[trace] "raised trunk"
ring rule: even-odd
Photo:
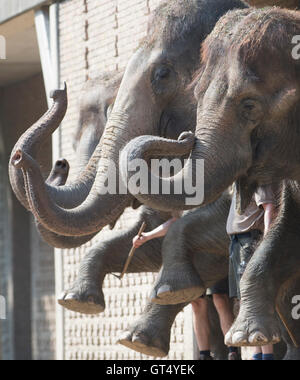
[[[51,231],[60,235],[71,236],[85,236],[98,232],[105,226],[113,222],[130,204],[132,200],[132,196],[127,194],[119,194],[119,152],[127,140],[130,141],[131,137],[128,131],[128,126],[121,121],[126,116],[119,114],[116,121],[106,126],[105,132],[100,143],[102,147],[101,163],[98,169],[97,174],[93,188],[84,203],[78,207],[70,210],[61,207],[53,201],[46,190],[45,185],[37,164],[27,153],[20,150],[16,151],[12,159],[12,165],[18,168],[22,168],[27,189],[27,196],[30,200],[31,210],[42,225]],[[116,194],[107,194],[107,179],[114,180],[110,175],[115,176],[116,182]],[[115,172],[109,171],[113,167],[115,168]]]
[[[49,138],[64,118],[67,107],[67,99],[66,88],[62,91],[58,90],[50,94],[54,101],[52,108],[46,112],[41,119],[25,132],[20,138],[13,149],[11,154],[11,158],[14,156],[16,151],[20,149],[29,153],[35,158],[42,142]],[[10,159],[9,170],[10,183],[17,198],[26,209],[29,209],[29,205],[26,198],[22,173],[12,165]]]
[[[35,124],[22,135],[16,144],[12,151],[9,166],[9,175],[12,188],[16,196],[25,208],[29,210],[29,202],[25,195],[25,188],[24,179],[21,171],[16,168],[12,163],[17,151],[25,152],[35,159],[43,142],[48,139],[51,135],[58,127],[63,119],[67,109],[67,90],[65,86],[65,90],[55,90],[51,96],[54,101],[53,105],[49,111]],[[98,163],[101,155],[101,148],[98,146],[85,169],[80,174],[74,183],[66,186],[58,186],[51,182],[51,177],[46,181],[45,190],[57,205],[66,208],[75,208],[85,200],[94,182]]]

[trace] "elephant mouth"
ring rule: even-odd
[[[170,128],[170,127],[172,124],[172,119],[166,112],[162,112],[159,123],[158,128],[158,136],[160,136],[164,138],[166,138],[168,137],[168,133],[167,133]]]

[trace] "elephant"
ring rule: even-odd
[[[102,289],[102,285],[105,275],[112,273],[121,272],[132,243],[132,239],[137,233],[142,222],[146,222],[148,229],[153,229],[172,217],[171,213],[164,213],[142,206],[140,210],[135,224],[122,231],[111,231],[104,240],[102,239],[91,248],[82,262],[80,268],[78,278],[69,290],[65,292],[58,301],[60,305],[68,309],[85,314],[97,314],[103,312],[105,307],[104,295]],[[133,324],[118,341],[125,346],[151,356],[162,357],[168,354],[170,342],[170,330],[176,316],[186,305],[162,306],[149,303],[140,319]],[[82,92],[82,99],[80,103],[80,114],[78,126],[74,134],[73,144],[79,164],[83,167],[87,164],[97,144],[102,136],[107,116],[108,104],[103,105],[100,98],[108,99],[101,86],[103,77],[112,77],[108,79],[114,88],[114,77],[119,78],[119,73],[105,73],[99,78],[87,83]],[[158,272],[161,266],[162,258],[162,239],[153,241],[139,249],[128,269],[130,273],[149,272]],[[210,318],[212,322],[212,351],[217,359],[226,359],[226,348],[223,341],[223,337],[213,304],[209,302],[209,308]],[[68,162],[62,159],[55,166],[57,172],[66,180],[68,175]],[[227,263],[224,259],[224,264],[221,273],[226,273]],[[205,239],[198,241],[200,251]],[[222,245],[218,242],[216,250],[222,250]],[[196,217],[192,216],[191,223],[196,224]],[[223,248],[227,246],[225,233]],[[95,114],[89,114],[96,109],[101,109]],[[215,215],[211,214],[210,218],[217,218],[219,214]],[[57,176],[52,175],[52,184]],[[63,179],[61,178],[59,185],[63,185]],[[106,87],[110,95],[111,89]],[[224,255],[227,249],[223,249]],[[229,202],[224,199],[228,206]],[[181,220],[185,223],[185,219]]]
[[[158,129],[162,130],[182,124],[170,111],[176,102],[179,84],[178,78],[185,78],[184,84],[189,81],[191,74],[187,78],[181,70],[183,61],[187,60],[189,64],[186,71],[193,73],[198,61],[198,53],[189,55],[194,41],[202,41],[208,29],[203,33],[195,33],[193,18],[196,5],[207,7],[208,15],[217,15],[212,9],[217,3],[211,0],[209,2],[191,1],[180,1],[161,6],[155,14],[150,34],[132,58],[129,63],[101,143],[96,150],[97,164],[101,156],[99,171],[94,170],[91,180],[86,188],[84,181],[79,183],[87,190],[75,192],[78,197],[70,197],[83,205],[71,210],[58,206],[58,201],[49,196],[42,180],[38,181],[27,167],[34,168],[34,162],[25,165],[23,152],[18,143],[12,157],[11,166],[18,168],[23,167],[32,205],[32,212],[46,228],[58,234],[69,236],[85,236],[94,233],[115,219],[130,202],[131,197],[126,194],[118,194],[118,197],[108,195],[102,196],[106,181],[107,165],[109,161],[115,162],[119,160],[117,151],[122,149],[127,141],[142,133],[157,134]],[[211,132],[209,128],[205,132],[203,127],[203,144],[201,144],[201,132],[197,133],[196,143],[189,138],[174,142],[165,141],[156,147],[165,147],[165,151],[183,155],[190,152],[193,145],[193,151],[213,162],[212,167],[222,167],[228,174],[228,178],[223,179],[224,173],[213,172],[214,181],[206,181],[206,201],[214,201],[236,179],[247,173],[252,163],[252,144],[246,143],[247,149],[241,150],[236,143],[233,154],[225,156],[220,160],[216,159],[219,155],[213,147],[231,146],[232,141],[239,141],[238,131],[232,135],[223,133],[217,141],[210,143]],[[214,58],[208,61],[209,45],[213,45],[212,40],[203,47],[203,63],[201,80],[204,85],[204,90],[198,85],[198,98],[206,92],[204,80],[211,82],[210,89],[223,83],[219,75],[211,76]],[[47,130],[57,127],[57,116],[66,106],[65,102],[57,100],[57,106],[46,124]],[[245,117],[248,125],[255,124],[251,119],[258,109],[245,101],[240,116]],[[277,100],[278,110],[288,107],[293,94],[287,91],[279,95]],[[218,2],[219,17],[226,7],[247,8],[246,4],[239,2]],[[157,196],[155,202],[158,209],[164,207],[168,209],[186,209],[186,202],[176,202],[171,206],[169,201],[163,207]],[[202,112],[206,118],[199,111],[199,126],[209,120],[209,107]],[[185,130],[189,129],[191,113],[186,113],[182,123]],[[127,125],[140,125],[141,114],[145,121],[138,131],[128,130]],[[257,143],[255,152],[261,158],[264,151]],[[170,59],[166,62],[162,59],[161,50]],[[216,65],[216,70],[225,69],[227,65]],[[217,42],[221,47],[224,42],[218,37]],[[227,40],[236,33],[228,33],[227,27]],[[246,134],[251,135],[248,129],[240,129]],[[189,35],[193,36],[189,44],[187,39]],[[149,202],[153,199],[149,196],[145,203]],[[144,93],[143,84],[149,91]],[[179,17],[183,9],[184,17]],[[220,121],[217,116],[215,126]],[[203,70],[208,65],[210,70]],[[157,118],[153,122],[153,114]],[[61,193],[66,190],[62,186]],[[106,152],[101,152],[103,146]],[[65,99],[65,92],[61,98]],[[296,139],[292,140],[292,147]],[[217,110],[221,113],[222,107]],[[164,137],[169,137],[167,133]]]
[[[299,158],[297,154],[299,142],[298,128],[300,116],[299,89],[300,64],[296,54],[298,45],[292,43],[295,36],[300,34],[300,12],[276,8],[250,9],[228,12],[217,24],[202,46],[202,64],[195,82],[195,96],[198,102],[196,131],[194,145],[183,172],[171,178],[155,178],[156,182],[167,184],[174,190],[177,181],[185,181],[190,167],[194,176],[197,160],[205,160],[204,205],[214,201],[231,184],[236,181],[238,193],[238,208],[241,213],[248,204],[257,186],[278,183],[286,178],[279,215],[271,230],[256,250],[242,279],[241,286],[242,303],[239,315],[226,339],[227,345],[262,345],[279,342],[280,330],[275,309],[276,299],[282,286],[300,273],[299,257],[296,253],[299,246]],[[180,267],[180,282],[176,266],[166,267],[163,275],[159,280],[152,298],[169,303],[172,296],[182,302],[194,295],[196,286],[201,291],[198,280],[191,285],[190,280],[196,272],[188,265]],[[127,166],[135,159],[146,159],[167,152],[171,155],[176,155],[176,151],[183,142],[150,136],[142,136],[131,141],[124,149],[122,155],[128,159]],[[151,207],[165,211],[188,209],[186,192],[175,194],[171,190],[171,195],[135,193],[135,197]],[[272,70],[269,70],[268,62],[272,62]],[[168,283],[176,277],[177,283]],[[154,177],[150,172],[144,176]]]
[[[249,7],[243,2],[238,0],[181,0],[174,2],[163,2],[154,13],[149,25],[148,34],[130,60],[128,64],[102,137],[88,166],[80,177],[73,185],[50,188],[44,184],[39,168],[22,138],[17,143],[12,153],[10,166],[13,171],[22,169],[27,189],[27,196],[30,200],[32,213],[45,228],[59,235],[75,237],[92,235],[98,232],[105,226],[115,221],[131,203],[134,197],[123,189],[123,185],[117,180],[113,189],[108,188],[107,183],[111,177],[119,178],[119,153],[131,139],[146,133],[171,138],[178,138],[183,131],[193,129],[195,125],[195,104],[187,94],[186,87],[191,80],[198,66],[201,43],[224,13],[232,9]],[[66,91],[57,92],[53,109],[33,127],[41,133],[52,133],[57,127],[67,107]],[[180,145],[180,152],[183,156],[190,151],[194,141],[189,134],[185,134]],[[34,134],[35,143],[40,140],[39,134]]]

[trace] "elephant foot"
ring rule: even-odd
[[[74,286],[68,291],[63,293],[61,297],[58,299],[58,303],[63,307],[71,311],[90,315],[99,314],[105,311],[105,304],[103,292],[95,289],[96,288],[85,286]]]
[[[137,331],[134,328],[124,332],[120,338],[119,337],[118,343],[128,348],[145,355],[155,357],[155,358],[160,357],[164,357],[168,355],[169,349],[169,344],[165,344],[161,337],[157,338],[153,337],[153,331],[151,335],[146,331]],[[170,338],[169,336],[167,340],[169,342]]]
[[[187,303],[194,301],[203,295],[206,289],[201,279],[194,269],[190,266],[186,265],[185,267],[163,270],[159,280],[155,286],[150,298],[152,303],[163,305],[171,305]]]
[[[238,317],[234,323],[232,327],[225,337],[225,344],[228,346],[256,346],[273,345],[279,343],[281,339],[281,336],[276,315],[270,315],[261,313],[257,313],[249,314],[249,312],[245,312],[241,309]]]

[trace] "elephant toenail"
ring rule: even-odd
[[[267,343],[268,341],[264,334],[258,331],[250,335],[249,340],[249,341],[251,344],[262,343]]]
[[[245,334],[243,332],[239,331],[239,332],[234,333],[232,337],[232,343],[235,344],[246,343],[247,341],[246,337],[245,339]]]
[[[171,292],[171,287],[168,285],[164,285],[160,287],[157,293],[158,298],[161,294],[162,294],[166,293]]]
[[[69,293],[71,294],[67,294],[65,298],[65,300],[72,300],[76,298],[75,295],[76,294]]]
[[[118,342],[123,341],[131,341],[131,333],[128,331],[124,331],[126,332],[121,333],[120,338],[119,336]]]

